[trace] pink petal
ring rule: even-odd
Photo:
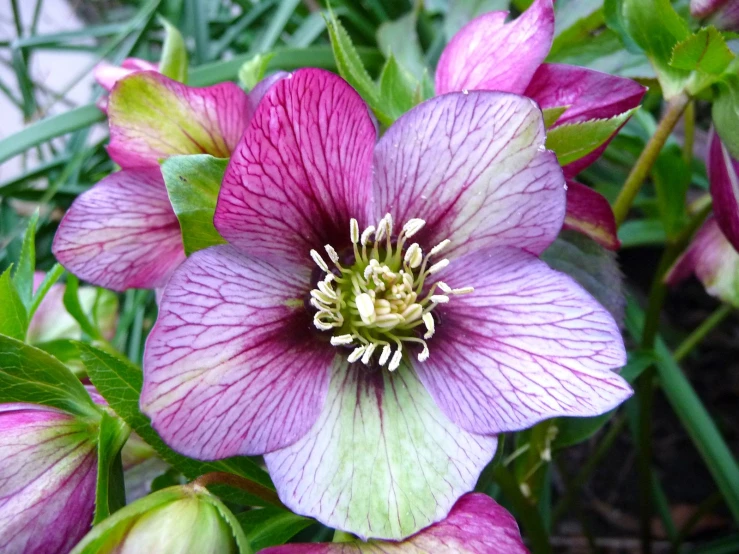
[[[337,350],[315,336],[310,316],[304,305],[304,298],[310,289],[310,269],[286,263],[276,266],[244,256],[228,245],[195,252],[174,274],[163,291],[157,322],[148,338],[144,358],[144,382],[140,407],[152,420],[153,426],[170,446],[183,454],[200,459],[217,459],[235,455],[261,454],[293,443],[305,434],[319,415],[328,387],[329,371]]]
[[[400,543],[386,541],[356,542],[351,543],[295,544],[273,547],[260,551],[260,554],[447,554],[528,554],[514,518],[502,507],[485,494],[471,493],[461,497],[453,507],[446,519],[429,527]]]
[[[417,241],[430,247],[447,238],[453,242],[445,254],[457,255],[488,246],[516,246],[537,254],[544,250],[556,237],[561,228],[565,213],[565,185],[561,170],[553,153],[545,150],[545,131],[540,110],[530,99],[510,94],[493,92],[470,92],[443,95],[426,101],[401,117],[379,141],[375,151],[375,195],[378,217],[388,211],[401,223],[411,218],[423,218],[427,222]]]
[[[695,18],[702,18],[710,15],[729,2],[729,0],[691,0],[690,5],[690,9],[691,15]]]
[[[375,128],[364,101],[343,79],[326,71],[315,69],[302,69],[275,84],[263,99],[230,162],[223,180],[214,221],[216,228],[227,241],[246,253],[260,257],[310,261],[308,257],[311,248],[322,249],[328,243],[340,250],[349,244],[349,220],[353,217],[364,223],[371,208],[371,157],[376,135]]]
[[[256,84],[253,89],[249,93],[249,99],[251,112],[255,113],[259,104],[268,91],[278,82],[283,79],[289,77],[289,73],[279,71],[266,77]]]
[[[11,554],[57,554],[69,552],[88,530],[92,521],[95,497],[96,465],[95,443],[88,438],[86,426],[68,415],[53,409],[23,404],[0,406],[0,533],[0,552]]]
[[[155,288],[163,285],[171,273],[185,258],[181,240],[179,223],[171,207],[159,169],[141,169],[114,173],[105,178],[88,191],[78,197],[65,215],[55,235],[52,250],[59,262],[77,276],[96,285],[120,291],[130,288]]]
[[[125,169],[158,166],[159,160],[174,155],[200,154],[204,153],[223,158],[229,157],[239,140],[251,116],[249,98],[243,90],[233,83],[225,83],[203,88],[190,87],[155,72],[148,71],[136,74],[119,82],[111,93],[108,104],[108,113],[111,139],[108,149],[111,158]]]
[[[728,151],[722,143],[716,132],[712,129],[709,136],[708,167],[708,173],[715,217],[723,233],[735,249],[739,250],[739,179],[738,175],[739,169],[739,161],[731,157]]]
[[[507,12],[491,12],[476,18],[462,28],[452,39],[442,53],[436,71],[436,94],[449,92],[467,90],[493,90],[516,93],[523,93],[537,69],[547,56],[552,43],[554,30],[554,17],[553,0],[537,0],[517,19],[504,25]]]
[[[468,431],[479,433],[496,433],[525,429],[542,420],[560,416],[595,416],[614,408],[633,394],[629,385],[613,371],[626,363],[624,345],[618,328],[611,315],[569,277],[550,269],[545,263],[522,251],[511,249],[488,249],[456,260],[438,277],[453,287],[472,286],[476,290],[471,294],[452,298],[450,302],[439,307],[437,334],[429,341],[430,357],[426,362],[413,362],[419,377],[446,415]]]
[[[282,501],[296,513],[313,517],[327,525],[366,538],[401,540],[446,517],[460,495],[473,488],[481,471],[492,457],[496,447],[496,437],[469,434],[448,420],[433,401],[410,368],[403,364],[394,372],[371,370],[358,364],[349,366],[345,363],[334,366],[329,393],[320,417],[309,433],[290,447],[267,454],[265,461]]]
[[[609,203],[602,195],[591,188],[571,180],[567,180],[567,210],[563,228],[575,230],[591,238],[606,248],[617,251],[620,246],[614,215]]]

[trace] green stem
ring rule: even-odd
[[[693,155],[695,135],[695,120],[696,116],[695,111],[695,104],[692,100],[688,104],[685,110],[684,117],[684,133],[683,158],[689,171],[693,160]]]
[[[689,103],[689,98],[686,93],[681,93],[668,102],[667,108],[654,133],[649,140],[627,178],[613,206],[616,223],[620,226],[625,220],[636,196],[655,162],[661,150]]]
[[[674,360],[679,363],[717,326],[732,313],[733,307],[727,304],[722,304],[691,333],[675,350],[673,354]]]

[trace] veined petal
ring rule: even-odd
[[[218,459],[230,456],[260,454],[292,444],[306,433],[318,417],[327,391],[331,365],[336,352],[329,344],[316,338],[304,298],[310,289],[310,269],[286,263],[278,267],[243,255],[230,246],[219,246],[196,252],[174,273],[164,290],[157,321],[147,341],[144,359],[144,384],[141,396],[141,410],[151,418],[153,426],[170,446],[185,455],[201,459]]]
[[[203,88],[194,88],[170,79],[156,72],[142,72],[119,81],[111,93],[108,104],[108,115],[111,138],[108,151],[112,159],[125,169],[158,166],[159,160],[173,155],[208,154],[222,158],[228,158],[238,142],[251,116],[249,98],[243,90],[233,83],[225,83]]]
[[[491,12],[476,18],[462,28],[452,39],[442,53],[436,71],[436,94],[449,92],[467,90],[493,90],[516,93],[523,93],[537,69],[547,56],[552,44],[554,29],[554,17],[553,0],[536,0],[517,20],[504,24],[508,12]]]
[[[61,264],[77,276],[96,285],[120,291],[130,288],[155,288],[163,285],[173,270],[185,259],[178,221],[170,204],[164,184],[158,168],[117,172],[105,178],[88,191],[79,196],[64,216],[55,236],[52,251]]]
[[[259,554],[453,554],[528,554],[522,541],[518,527],[514,519],[507,511],[488,496],[480,493],[470,493],[461,497],[453,507],[446,519],[427,528],[401,542],[378,541],[346,543],[304,544],[290,544],[261,550]]]
[[[256,109],[264,96],[274,84],[285,78],[289,77],[289,73],[281,71],[278,71],[260,80],[249,93],[249,101],[252,114],[256,112]]]
[[[545,133],[542,115],[535,103],[527,98],[506,93],[473,91],[467,94],[453,93],[428,100],[401,117],[381,138],[375,150],[375,196],[377,218],[389,211],[398,222],[421,217],[427,224],[415,240],[430,247],[444,239],[453,241],[444,254],[454,256],[488,246],[515,246],[537,254],[544,250],[556,237],[561,228],[565,213],[565,182],[555,155],[544,147]]]
[[[97,64],[93,70],[93,75],[98,84],[106,90],[111,91],[115,84],[123,78],[135,72],[148,71],[158,71],[158,65],[139,58],[126,58],[119,66],[103,61]]]
[[[586,235],[610,250],[616,250],[620,247],[614,215],[609,203],[602,195],[591,188],[572,180],[567,180],[567,202],[564,228],[574,230]]]
[[[709,16],[729,2],[729,0],[691,0],[690,5],[690,11],[692,16],[696,18],[701,18]]]
[[[364,224],[371,209],[371,158],[376,132],[366,104],[351,86],[338,76],[319,69],[302,69],[275,84],[261,101],[253,119],[232,157],[223,180],[214,220],[216,228],[225,239],[244,252],[258,257],[309,260],[309,249],[322,249],[328,243],[340,249],[348,244],[350,218],[354,217]]]
[[[715,218],[709,218],[697,233],[689,247],[668,273],[666,277],[666,282],[671,285],[675,285],[695,273],[696,277],[702,282],[709,294],[735,306],[739,308],[739,255],[722,233]]]
[[[290,447],[265,455],[265,461],[282,501],[294,512],[316,518],[325,524],[357,535],[361,538],[402,539],[445,517],[460,495],[473,488],[481,471],[495,453],[496,437],[470,434],[459,428],[443,415],[411,370],[404,363],[394,372],[369,370],[342,362],[335,365],[329,393],[320,417],[308,434]]]
[[[739,161],[731,157],[728,151],[721,141],[717,133],[712,128],[709,138],[708,163],[708,173],[715,217],[722,232],[735,249],[739,251]]]
[[[625,349],[619,330],[611,315],[569,277],[550,269],[545,263],[522,251],[511,249],[491,249],[459,258],[438,277],[452,287],[461,286],[455,276],[464,276],[464,285],[474,286],[474,293],[454,298],[453,302],[438,307],[440,324],[429,346],[431,353],[426,362],[413,362],[420,379],[448,417],[470,432],[495,433],[524,429],[542,420],[560,416],[595,416],[613,408],[633,394],[629,385],[613,371],[626,363]]]
[[[57,554],[68,551],[84,536],[91,524],[95,500],[96,464],[95,444],[89,437],[86,425],[75,421],[73,417],[53,409],[25,404],[0,406],[0,519],[0,551],[6,553]]]

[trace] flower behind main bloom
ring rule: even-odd
[[[158,320],[147,341],[141,407],[170,446],[187,455],[203,459],[263,454],[282,501],[295,511],[360,536],[400,540],[445,517],[458,497],[472,488],[496,449],[495,435],[560,415],[592,416],[612,409],[632,393],[628,385],[613,370],[626,363],[623,342],[613,318],[570,278],[549,268],[536,257],[551,244],[561,227],[565,209],[564,178],[554,155],[546,149],[542,114],[531,100],[515,95],[490,92],[451,93],[429,100],[404,115],[376,143],[376,128],[363,100],[343,79],[322,70],[303,69],[275,85],[264,98],[231,159],[219,195],[214,225],[229,244],[195,252],[172,276],[163,293]]]

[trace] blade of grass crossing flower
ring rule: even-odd
[[[47,272],[43,280],[34,294],[31,304],[28,310],[28,319],[31,319],[51,287],[56,283],[65,271],[61,265],[57,263],[53,267],[49,272]]]
[[[277,9],[272,15],[268,26],[260,38],[252,49],[252,53],[265,53],[274,47],[293,13],[300,3],[300,0],[280,0]]]
[[[27,310],[29,309],[32,301],[33,291],[33,281],[35,268],[36,254],[35,244],[36,230],[39,217],[38,211],[36,211],[29,220],[23,238],[20,256],[18,263],[15,267],[15,271],[13,275],[13,281],[19,296]]]
[[[84,333],[96,340],[104,340],[99,330],[94,326],[85,313],[80,303],[78,291],[79,285],[79,281],[76,276],[69,274],[63,298],[64,305],[70,315],[77,321]]]

